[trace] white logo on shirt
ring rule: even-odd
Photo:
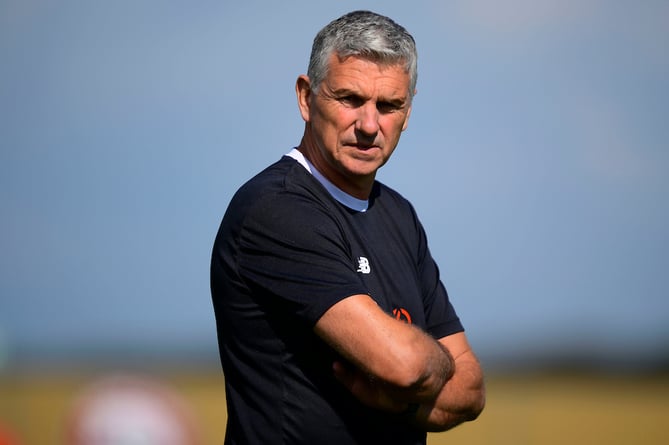
[[[364,274],[368,274],[371,272],[371,268],[369,262],[369,260],[365,257],[358,257],[358,267],[357,272],[360,272]]]

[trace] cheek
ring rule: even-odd
[[[398,117],[393,116],[393,117],[386,120],[382,122],[381,127],[384,134],[387,139],[395,141],[398,140],[402,132],[406,127],[407,121],[404,116]]]
[[[331,130],[339,128],[344,119],[343,113],[337,110],[332,107],[322,107],[318,109],[318,110],[314,118],[317,125],[325,131],[333,131]]]
[[[339,146],[340,141],[352,137],[355,126],[355,118],[350,112],[331,112],[322,116],[320,131],[322,138],[328,142],[331,147]]]
[[[314,136],[318,142],[317,143],[324,152],[333,154],[338,150],[341,131],[338,127],[338,121],[329,114],[324,113],[320,113],[312,116],[312,120],[311,122]]]
[[[334,100],[330,100],[323,104],[319,109],[319,111],[323,119],[333,126],[339,128],[348,126],[355,121],[358,114],[356,110],[346,107]]]

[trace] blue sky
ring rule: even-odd
[[[292,89],[297,75],[305,72],[313,36],[328,21],[352,9],[371,9],[391,16],[415,35],[419,50],[419,82],[411,121],[393,158],[377,178],[409,197],[420,214],[446,285],[474,345],[485,360],[575,355],[627,362],[669,355],[669,51],[669,3],[662,1],[432,1],[248,2],[122,1],[117,2],[4,0],[0,7],[0,367],[30,354],[57,356],[77,350],[203,351],[216,358],[216,338],[207,280],[211,245],[224,208],[238,186],[299,142],[303,128]]]

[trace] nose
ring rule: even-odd
[[[374,136],[379,130],[379,113],[375,104],[370,102],[359,108],[359,114],[356,123],[356,130],[361,133],[367,136]]]

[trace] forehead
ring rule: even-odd
[[[404,97],[408,95],[410,82],[410,77],[403,63],[392,64],[380,63],[360,57],[352,56],[343,58],[333,54],[329,61],[325,82],[332,91],[342,90],[349,90],[363,94],[372,94],[396,97]]]

